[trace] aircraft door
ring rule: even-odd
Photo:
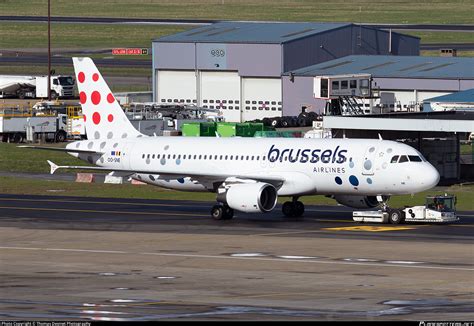
[[[374,175],[375,161],[376,160],[377,146],[375,145],[370,145],[366,150],[364,156],[364,158],[362,166],[362,174],[365,175]]]

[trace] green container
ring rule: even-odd
[[[217,133],[222,137],[231,137],[236,136],[236,132],[237,128],[236,127],[236,123],[224,122],[220,122],[218,123],[217,124]]]
[[[304,136],[304,132],[298,131],[256,131],[254,137],[262,137],[281,138],[303,138]]]
[[[216,128],[216,124],[213,122],[203,122],[199,123],[184,123],[181,127],[182,134],[183,136],[194,137],[204,136],[211,137],[215,137]]]

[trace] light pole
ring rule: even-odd
[[[48,74],[47,89],[48,99],[50,102],[51,98],[51,44],[50,25],[50,0],[48,0]]]

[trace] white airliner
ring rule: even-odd
[[[94,167],[74,166],[58,166],[50,162],[52,174],[57,168],[104,170],[120,176],[130,175],[134,178],[150,184],[178,190],[195,191],[209,191],[217,194],[217,204],[210,210],[214,219],[231,219],[235,210],[246,212],[268,212],[274,209],[279,195],[293,198],[283,204],[282,211],[285,216],[303,216],[304,206],[297,198],[307,195],[329,195],[342,205],[358,208],[375,207],[392,195],[411,194],[430,189],[439,182],[439,173],[415,148],[397,142],[378,139],[323,139],[184,137],[148,137],[138,132],[129,121],[93,62],[90,58],[73,58],[80,98],[85,121],[88,140],[72,142],[63,150],[80,159],[98,165]]]

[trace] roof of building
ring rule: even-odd
[[[472,132],[474,125],[474,112],[456,111],[448,111],[446,112],[428,112],[372,115],[344,116],[324,116],[324,127],[330,129],[375,130],[388,130],[401,131],[424,132]]]
[[[474,89],[469,89],[467,90],[458,92],[441,96],[436,97],[424,100],[424,102],[434,102],[455,103],[474,103]]]
[[[279,44],[336,29],[353,25],[349,23],[299,23],[257,22],[221,22],[207,26],[203,26],[179,33],[159,38],[154,40],[158,42],[176,42],[185,43],[189,42],[212,43],[258,43]]]
[[[474,58],[462,57],[437,57],[415,56],[393,56],[371,55],[352,55],[299,69],[291,72],[296,76],[319,76],[349,74],[370,74],[374,77],[417,78],[436,78],[459,79],[474,79]]]

